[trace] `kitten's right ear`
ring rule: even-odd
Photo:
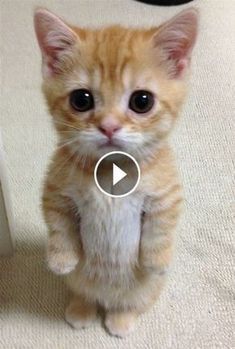
[[[197,9],[193,8],[189,8],[184,10],[167,22],[160,27],[155,34],[152,39],[153,46],[156,51],[157,52],[162,54],[162,59],[166,64],[168,71],[169,75],[173,78],[177,78],[182,77],[186,69],[189,65],[192,51],[197,37],[198,25],[198,13]]]
[[[45,9],[39,9],[35,11],[34,20],[34,25],[36,34],[38,41],[42,54],[42,72],[44,77],[49,77],[59,73],[62,68],[61,64],[71,52],[73,47],[78,40],[78,37],[75,32],[58,17],[51,13]]]

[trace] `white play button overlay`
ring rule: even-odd
[[[139,166],[137,162],[132,156],[127,153],[119,151],[115,151],[106,154],[98,161],[95,167],[94,173],[94,177],[97,187],[105,194],[112,197],[122,197],[126,196],[130,194],[137,188],[140,178],[140,170]]]
[[[125,177],[127,176],[127,173],[120,169],[117,165],[113,164],[113,185],[117,184],[117,183]]]

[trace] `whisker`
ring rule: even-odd
[[[79,131],[80,131],[78,128],[70,124],[56,120],[54,120],[55,123],[63,125],[76,130]]]
[[[72,145],[71,144],[76,142],[77,140],[78,139],[73,139],[71,140],[70,140],[66,142],[63,143],[56,148],[59,149],[60,149],[68,145]]]
[[[58,173],[62,170],[63,167],[64,169],[65,163],[66,165],[68,161],[73,157],[76,152],[75,150],[73,153],[72,151],[72,154],[66,158],[64,162],[63,161],[61,166],[59,166],[59,167],[55,173],[54,172],[53,176],[56,177]]]
[[[64,131],[60,131],[60,133],[69,133],[74,134],[74,131],[72,130],[62,130]]]
[[[69,178],[71,178],[73,176],[78,163],[80,156],[78,153],[73,164],[73,166],[71,166],[71,169],[69,174]]]

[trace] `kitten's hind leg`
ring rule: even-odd
[[[97,308],[96,304],[93,304],[86,301],[82,296],[77,295],[72,298],[72,299],[65,312],[65,318],[68,323],[74,328],[76,329],[80,329],[85,328],[91,325],[97,318]]]
[[[120,337],[124,337],[131,333],[134,329],[135,325],[138,315],[136,312],[132,311],[119,311],[115,312],[108,312],[106,315],[105,321],[105,325],[110,334]]]

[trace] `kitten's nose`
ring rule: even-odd
[[[110,139],[113,137],[114,133],[121,129],[121,125],[115,121],[113,120],[106,120],[101,123],[98,128],[102,134],[103,133],[105,135]]]

